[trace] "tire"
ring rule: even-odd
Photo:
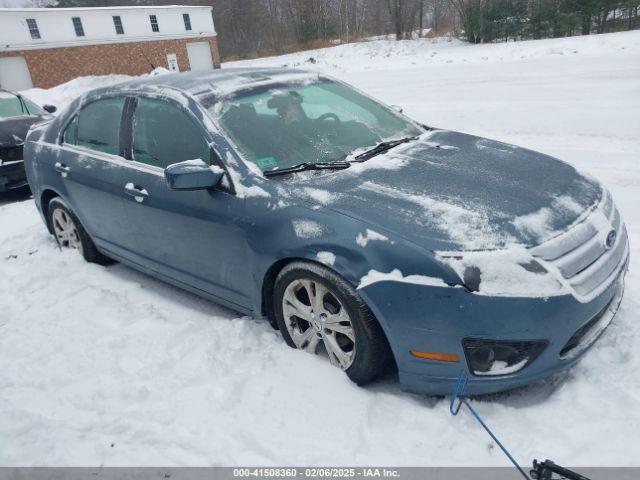
[[[66,202],[59,197],[55,197],[49,203],[47,209],[47,219],[58,244],[61,248],[70,248],[79,250],[84,259],[88,262],[103,265],[113,262],[109,258],[100,253],[77,217],[66,203]]]
[[[370,310],[358,295],[354,288],[336,273],[325,267],[311,262],[296,261],[285,266],[276,278],[273,297],[274,313],[281,333],[285,341],[290,347],[316,353],[321,347],[325,349],[332,364],[342,369],[353,382],[359,385],[370,383],[388,370],[393,363],[393,359],[387,339],[382,329]]]

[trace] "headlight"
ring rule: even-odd
[[[484,376],[497,376],[515,373],[523,369],[537,358],[547,345],[547,341],[510,341],[475,339],[463,339],[463,346],[470,371],[475,375]]]

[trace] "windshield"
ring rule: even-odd
[[[276,88],[265,88],[223,99],[209,108],[247,160],[254,162],[264,171],[286,168],[303,163],[326,163],[342,161],[354,151],[372,147],[385,140],[421,135],[422,131],[417,125],[405,119],[389,108],[370,99],[343,84],[332,81],[325,80],[312,84],[291,84]]]
[[[40,114],[41,112],[40,108],[26,98],[22,97],[22,102],[19,97],[13,94],[5,92],[0,92],[0,118],[7,118]]]

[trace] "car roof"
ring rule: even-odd
[[[0,88],[0,95],[2,95],[2,93],[5,97],[16,97],[18,94],[15,92],[2,88]]]
[[[312,81],[319,78],[319,74],[299,69],[279,68],[226,68],[213,70],[196,72],[172,73],[152,75],[128,81],[103,89],[111,91],[117,90],[124,91],[147,91],[152,92],[166,88],[183,91],[196,97],[209,96],[221,97],[242,90],[249,90],[266,85],[283,83]]]

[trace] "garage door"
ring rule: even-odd
[[[193,42],[187,44],[187,49],[190,66],[191,71],[208,70],[213,70],[213,64],[209,42]]]
[[[28,89],[33,87],[31,76],[26,61],[24,57],[7,57],[3,58],[0,58],[0,87],[10,90],[16,91]]]

